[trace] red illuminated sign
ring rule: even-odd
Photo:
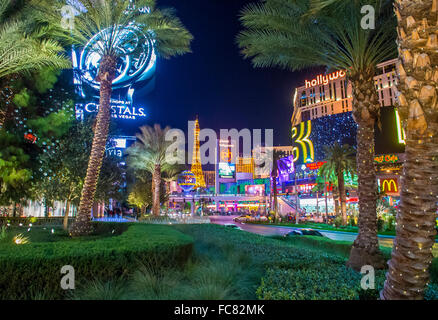
[[[322,165],[326,163],[326,161],[320,161],[318,162],[310,163],[306,163],[306,167],[311,170],[318,170]]]
[[[31,133],[28,133],[24,135],[24,139],[33,143],[35,143],[37,139],[37,137]]]
[[[337,71],[332,73],[328,75],[318,75],[315,79],[308,81],[310,80],[305,80],[305,84],[306,88],[315,87],[313,86],[322,85],[326,85],[331,81],[333,81],[342,78],[346,76],[346,72],[341,70],[342,71]]]
[[[399,161],[399,157],[395,154],[389,154],[385,155],[375,156],[375,162],[380,164],[383,163],[395,163]]]
[[[300,185],[298,186],[298,190],[302,192],[307,193],[311,192],[312,190],[317,184],[306,184],[304,185]]]

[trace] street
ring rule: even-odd
[[[278,226],[262,225],[241,223],[233,221],[234,218],[239,216],[210,216],[211,223],[224,225],[225,224],[234,224],[240,227],[242,230],[266,236],[279,235],[283,235],[297,228]],[[353,242],[358,234],[354,233],[342,232],[330,231],[326,231],[318,230],[325,236],[330,239],[334,240],[349,241]],[[381,246],[392,247],[393,237],[385,236],[379,236],[379,242]]]

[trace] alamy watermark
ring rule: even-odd
[[[368,29],[374,30],[375,28],[375,9],[373,6],[369,5],[364,5],[361,9],[361,14],[365,15],[361,18],[361,28],[365,30],[370,30]]]
[[[214,164],[221,162],[236,163],[238,157],[247,158],[251,158],[254,160],[255,170],[257,175],[269,174],[272,167],[273,155],[273,129],[264,129],[264,136],[261,128],[251,130],[246,128],[241,130],[233,129],[220,129],[219,137],[214,129],[204,128],[199,131],[199,141],[200,145],[198,158],[199,158],[201,165]],[[195,151],[195,121],[188,121],[188,139],[183,131],[179,129],[170,129],[166,134],[165,138],[169,145],[166,151],[166,162],[170,164],[192,164],[193,154]],[[186,159],[186,145],[188,145],[188,156]]]
[[[375,271],[373,266],[369,265],[363,265],[361,269],[361,274],[363,275],[361,281],[361,288],[364,290],[373,289],[371,290],[375,289]]]
[[[75,271],[73,266],[69,265],[64,265],[61,269],[61,274],[65,275],[61,278],[61,280],[60,285],[63,290],[74,290],[75,288]]]

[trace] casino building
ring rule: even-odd
[[[296,88],[293,99],[294,109],[291,120],[294,162],[296,171],[286,186],[287,191],[294,192],[296,183],[298,192],[302,192],[304,198],[309,198],[311,187],[316,185],[315,180],[318,165],[313,165],[325,161],[324,146],[331,145],[335,142],[356,146],[356,138],[357,126],[352,117],[352,88],[344,71],[337,71],[327,75],[318,75],[315,79],[305,80],[303,86]],[[390,60],[378,65],[378,70],[374,80],[381,108],[380,126],[376,123],[375,134],[375,158],[377,174],[377,183],[381,191],[392,197],[399,197],[401,167],[404,157],[405,136],[395,104],[397,100],[397,77],[396,68],[397,60]],[[355,191],[351,189],[349,200],[355,202]]]

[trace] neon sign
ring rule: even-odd
[[[385,155],[375,156],[375,162],[380,164],[385,163],[395,163],[399,161],[399,157],[395,154],[389,154]]]
[[[326,163],[326,161],[317,161],[319,162],[307,163],[305,164],[308,169],[311,170],[318,170],[322,165]]]
[[[294,142],[299,145],[293,147],[294,162],[297,162],[300,157],[300,148],[303,156],[302,158],[304,163],[308,159],[313,162],[314,158],[314,147],[312,141],[308,138],[312,132],[312,125],[310,120],[305,122],[301,122],[300,125],[292,128],[292,138]]]
[[[313,189],[317,184],[306,184],[302,185],[298,185],[298,190],[302,192],[307,193],[311,192]]]
[[[36,143],[37,139],[37,137],[31,133],[28,133],[24,135],[24,138],[28,141],[33,142],[31,143]]]
[[[379,179],[379,183],[380,189],[382,192],[389,193],[398,193],[398,183],[397,179],[392,178],[386,179]]]
[[[400,117],[398,111],[399,110],[395,110],[395,114],[397,131],[398,140],[400,144],[406,144],[405,137],[405,133],[402,127]]]
[[[342,78],[346,76],[346,72],[341,70],[342,71],[337,71],[332,73],[328,75],[318,75],[315,79],[308,81],[310,80],[305,80],[305,84],[306,88],[315,87],[313,86],[322,85],[326,85],[331,81],[333,81]]]
[[[135,120],[138,118],[142,118],[146,117],[144,108],[140,108],[131,106],[130,102],[123,101],[119,101],[111,100],[111,116],[116,119],[124,119]],[[82,104],[76,104],[76,110],[82,110],[88,113],[94,113],[98,112],[99,104],[97,103],[91,102],[84,105]]]

